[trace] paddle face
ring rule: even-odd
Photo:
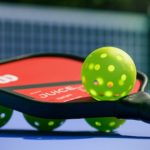
[[[59,56],[42,56],[40,57],[34,57],[22,59],[15,61],[10,62],[3,64],[0,65],[0,76],[1,74],[0,83],[0,88],[2,88],[12,93],[16,94],[20,96],[24,96],[30,99],[33,99],[37,101],[48,102],[55,102],[57,103],[71,101],[78,98],[83,97],[89,97],[89,96],[85,91],[82,86],[80,80],[80,73],[82,64],[82,60],[76,60],[72,58],[68,58]]]
[[[52,103],[60,103],[69,102],[77,100],[80,101],[85,101],[89,99],[87,98],[90,98],[89,94],[85,91],[82,85],[80,80],[81,76],[82,59],[77,58],[60,56],[61,55],[55,56],[50,56],[40,56],[26,57],[24,58],[0,64],[0,88],[8,92],[25,98],[36,101]],[[139,91],[142,85],[142,81],[139,79],[137,79],[134,89],[133,88],[132,93],[134,93]]]

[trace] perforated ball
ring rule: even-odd
[[[122,50],[118,48],[112,47],[103,47],[97,49],[88,55],[83,64],[82,69],[82,82],[87,92],[95,99],[99,101],[102,100],[111,100],[109,101],[117,100],[129,94],[131,91],[135,83],[136,79],[136,68],[134,63],[132,59],[127,53]]]
[[[136,68],[134,63],[131,57],[126,53],[122,50],[114,47],[103,47],[97,49],[90,54],[88,56],[85,60],[83,64],[82,71],[82,82],[85,88],[90,95],[95,99],[99,101],[101,100],[105,100],[114,101],[119,99],[129,94],[131,91],[135,83],[136,79]],[[100,118],[86,118],[86,121],[93,127],[97,129],[102,132],[111,132],[118,128],[121,125],[125,123],[125,119],[119,119],[115,117],[102,117]]]
[[[37,117],[32,116],[30,115],[24,114],[24,116],[27,122],[32,126],[37,129],[41,131],[51,131],[58,127],[62,124],[63,124],[65,120],[63,119],[48,119]]]
[[[0,105],[0,127],[4,126],[10,119],[12,115],[13,111],[13,110]]]
[[[102,132],[106,132],[107,133],[112,132],[116,129],[118,128],[125,123],[125,120],[123,119],[119,119],[115,117],[103,117],[99,118],[86,118],[87,123],[91,125],[93,127]]]

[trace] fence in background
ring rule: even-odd
[[[138,69],[147,73],[149,72],[148,61],[149,54],[148,47],[149,43],[148,32],[148,23],[147,16],[142,15],[126,14],[121,14],[109,12],[98,12],[78,10],[72,10],[48,8],[35,8],[22,6],[18,6],[0,5],[0,59],[9,58],[26,54],[41,53],[47,52],[56,53],[61,53],[72,54],[85,57],[93,50],[99,47],[111,45],[112,46],[118,47],[123,49],[131,55],[135,61]]]

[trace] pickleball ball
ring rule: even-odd
[[[107,133],[111,132],[116,129],[120,127],[121,125],[125,123],[125,120],[123,119],[119,119],[115,117],[102,117],[98,118],[87,118],[85,119],[87,122],[89,124],[93,127],[102,132],[106,132]]]
[[[136,68],[134,63],[132,59],[127,53],[122,50],[118,48],[112,47],[103,47],[97,49],[88,55],[83,64],[82,69],[82,82],[87,92],[95,99],[99,101],[102,100],[112,100],[110,101],[116,100],[129,94],[131,91],[135,83],[136,79]]]
[[[4,126],[10,119],[12,115],[13,111],[12,109],[7,108],[0,105],[0,127]]]
[[[64,119],[48,119],[37,117],[35,117],[30,115],[24,114],[24,116],[27,122],[32,126],[37,129],[41,131],[51,131],[60,126],[64,121]]]
[[[82,82],[86,90],[95,100],[102,101],[108,100],[109,101],[114,101],[118,100],[122,97],[128,95],[131,91],[135,83],[136,79],[136,68],[134,63],[131,57],[121,49],[113,47],[103,47],[97,49],[88,55],[83,64],[82,69]],[[111,132],[122,125],[125,121],[124,119],[119,119],[115,117],[102,117],[100,118],[86,118],[85,120],[93,127],[103,132]]]

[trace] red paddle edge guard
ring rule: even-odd
[[[14,88],[16,91],[22,89],[21,86],[16,86],[14,87],[8,87],[0,88],[0,104],[9,108],[14,109],[27,114],[39,117],[55,119],[65,119],[76,118],[97,117],[103,117],[120,116],[118,111],[116,113],[116,108],[120,107],[120,101],[114,101],[116,102],[108,101],[96,101],[94,100],[90,97],[81,98],[66,102],[62,103],[33,100],[33,99],[26,96],[18,93],[14,93]],[[58,57],[67,58],[79,61],[82,63],[85,59],[80,57],[70,55],[58,54],[37,54],[35,55],[30,55],[7,60],[3,61],[0,62],[0,64],[4,64],[12,62],[30,58],[45,57]],[[137,72],[137,79],[141,80],[141,84],[137,92],[140,91],[144,91],[147,84],[147,77],[144,73],[140,72]],[[123,112],[124,116],[122,116],[123,118],[132,119],[139,119],[138,115],[137,117],[137,113],[133,108],[133,111],[129,110],[131,114],[131,116],[128,112]],[[71,82],[61,82],[61,85],[72,85],[81,84],[81,81],[75,81]],[[55,83],[49,84],[48,85],[52,86],[56,86],[60,85],[60,81],[59,83]],[[23,87],[22,85],[23,89],[27,87],[28,89],[28,85],[24,86]],[[45,86],[46,83],[45,83],[41,86]],[[35,85],[36,89],[38,85]],[[35,86],[33,84],[32,87],[34,87]]]

